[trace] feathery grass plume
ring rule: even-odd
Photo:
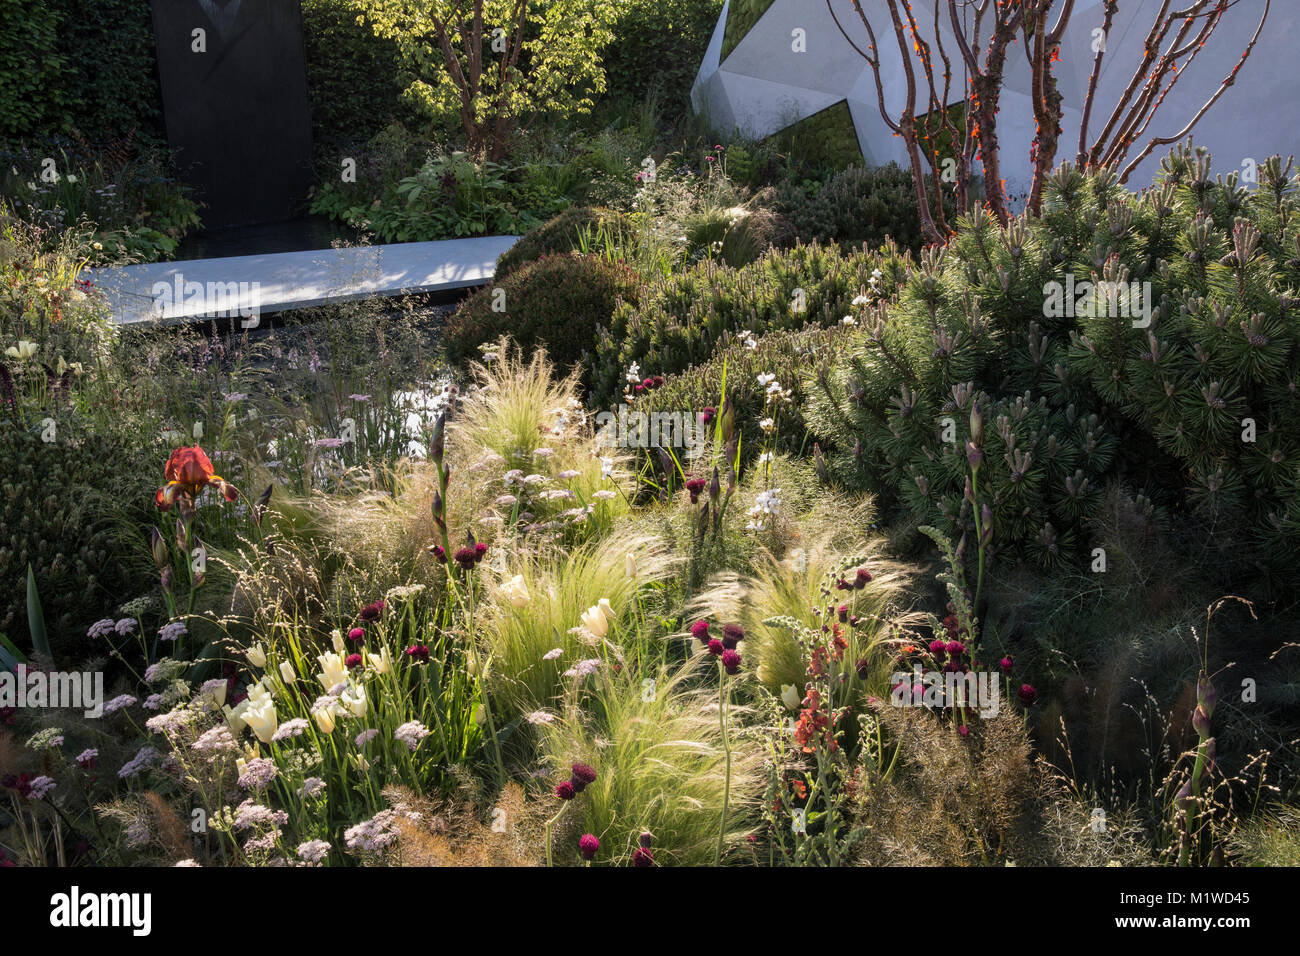
[[[519,574],[530,598],[527,603],[517,607],[499,594],[484,606],[480,637],[493,660],[493,699],[508,715],[517,716],[554,704],[568,679],[561,676],[581,659],[606,658],[607,651],[624,657],[660,659],[647,644],[651,639],[636,599],[639,592],[671,577],[678,562],[656,536],[631,528],[617,530],[608,537],[567,552],[548,549],[529,551],[520,549],[507,558],[506,579]],[[608,599],[616,617],[605,639],[593,643],[593,636],[570,632],[581,624],[583,613],[602,599]],[[637,568],[636,578],[628,577],[626,557],[634,554]],[[558,647],[562,653],[547,659]]]
[[[503,338],[493,362],[472,365],[473,381],[449,416],[444,442],[450,476],[444,507],[451,539],[460,539],[469,530],[479,539],[493,545],[506,529],[559,531],[566,541],[581,540],[606,530],[629,507],[618,486],[625,481],[621,456],[599,444],[578,399],[576,377],[553,379],[554,368],[543,350],[526,360]],[[387,587],[439,577],[436,560],[425,549],[442,538],[429,507],[440,487],[434,463],[404,460],[393,466],[373,491],[354,496],[317,497],[310,504],[323,519],[330,541],[360,567],[372,570],[378,555],[390,561],[392,579],[379,582]]]
[[[1248,865],[1259,866],[1294,867],[1300,866],[1300,806],[1280,804],[1274,807],[1258,812],[1250,819],[1242,824],[1227,844],[1229,853]]]
[[[556,847],[573,847],[568,862],[577,863],[577,834],[592,833],[600,839],[602,863],[629,866],[643,831],[653,832],[657,865],[709,865],[715,857],[726,776],[716,693],[713,689],[691,690],[713,667],[711,658],[697,657],[673,673],[662,672],[650,694],[637,676],[600,670],[581,694],[571,691],[558,718],[544,727],[543,750],[547,764],[561,772],[578,760],[596,769],[597,778],[570,807],[555,838]],[[761,753],[751,738],[740,736],[732,740],[728,845],[739,839],[753,820],[756,798],[762,793]],[[745,721],[744,709],[736,705],[733,714],[739,723]]]
[[[160,793],[150,790],[114,799],[96,806],[95,811],[100,820],[118,825],[117,839],[102,848],[109,854],[108,859],[119,864],[144,865],[171,865],[177,861],[195,856],[194,846],[190,839],[189,828],[177,811]]]
[[[628,511],[628,502],[622,493],[597,497],[599,492],[618,492],[620,484],[626,484],[625,453],[601,443],[580,401],[577,372],[560,379],[545,349],[536,350],[528,360],[506,337],[499,340],[491,362],[475,362],[469,370],[474,384],[464,395],[458,412],[449,425],[448,450],[465,456],[461,461],[476,461],[488,453],[501,458],[499,476],[516,468],[525,475],[540,474],[550,479],[547,487],[574,493],[563,499],[563,506],[545,510],[552,513],[576,507],[591,508],[591,519],[578,527],[587,533],[608,529],[613,520]],[[494,485],[493,496],[502,494]]]
[[[883,539],[863,537],[857,524],[852,534],[835,533],[830,524],[832,520],[845,524],[843,511],[833,520],[830,509],[814,512],[803,525],[800,548],[787,548],[784,559],[768,550],[755,559],[753,574],[747,579],[745,608],[741,619],[750,637],[758,681],[779,697],[783,687],[793,685],[802,695],[808,661],[790,629],[766,625],[763,621],[776,617],[791,617],[812,628],[825,623],[815,612],[828,602],[821,589],[835,584],[835,574],[853,578],[857,568],[867,568],[872,578],[863,589],[846,592],[830,591],[830,601],[847,604],[858,623],[844,629],[849,645],[844,657],[851,663],[868,660],[872,670],[864,685],[869,692],[884,695],[896,645],[892,625],[912,620],[899,609],[909,585],[916,577],[916,570],[887,557]],[[849,680],[861,680],[850,673]]]
[[[536,866],[540,863],[539,806],[528,802],[522,787],[512,780],[498,795],[491,807],[479,807],[467,794],[458,793],[442,800],[429,800],[400,785],[386,788],[382,794],[393,807],[408,811],[396,815],[397,847],[387,855],[390,863],[405,867],[443,867]]]
[[[1137,829],[1123,811],[1108,812],[1108,830],[1089,843],[1092,811],[1088,801],[1067,793],[1045,765],[1035,759],[1022,717],[1009,712],[978,722],[969,737],[957,740],[950,726],[917,709],[883,707],[877,712],[889,738],[902,750],[891,774],[883,778],[877,770],[858,792],[857,812],[863,838],[858,850],[859,861],[868,865],[1102,865],[1114,860],[1125,866],[1151,861],[1150,850],[1142,845]]]
[[[153,830],[161,847],[172,857],[173,862],[192,857],[193,852],[189,829],[176,810],[158,792],[150,790],[144,793],[143,798],[152,815],[153,821]]]

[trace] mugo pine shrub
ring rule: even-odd
[[[781,212],[788,220],[796,238],[804,242],[837,242],[846,247],[865,243],[875,248],[889,238],[913,253],[919,251],[925,240],[916,211],[916,196],[912,173],[892,163],[876,168],[852,166],[832,174],[823,181],[788,183],[778,190],[777,201]],[[949,214],[955,214],[955,203],[945,204]]]
[[[0,419],[0,592],[0,632],[25,643],[27,627],[24,602],[28,564],[40,583],[40,598],[55,654],[85,653],[85,627],[101,616],[107,602],[136,596],[133,582],[140,581],[128,559],[132,548],[129,529],[152,515],[131,503],[151,501],[149,482],[152,466],[150,453],[132,450],[119,440],[97,436],[73,437],[63,430],[59,441],[43,442],[41,429],[24,428],[8,419]]]
[[[618,211],[600,207],[572,206],[543,224],[531,229],[498,259],[496,275],[502,276],[548,255],[580,251],[585,240],[603,232],[624,238],[631,237],[632,227],[626,216]]]
[[[1260,166],[1260,188],[1248,193],[1233,174],[1211,180],[1209,154],[1189,146],[1171,151],[1153,188],[1137,196],[1120,187],[1108,170],[1084,173],[1067,163],[1052,176],[1042,219],[1020,217],[1001,230],[981,206],[962,222],[947,248],[927,248],[895,301],[862,309],[860,339],[831,372],[815,373],[805,416],[827,450],[829,467],[841,482],[883,491],[918,522],[944,522],[958,535],[973,528],[971,497],[963,491],[974,459],[980,459],[979,494],[993,513],[992,549],[1054,563],[1087,549],[1086,525],[1096,514],[1106,483],[1118,478],[1150,519],[1163,513],[1195,515],[1199,526],[1249,537],[1278,559],[1292,553],[1285,540],[1300,527],[1300,431],[1298,419],[1300,231],[1294,170],[1274,157]]]
[[[478,346],[498,339],[503,334],[509,334],[526,353],[544,345],[557,365],[564,368],[580,361],[596,339],[598,326],[606,325],[620,300],[636,303],[640,278],[630,267],[593,255],[566,254],[547,256],[510,274],[467,299],[446,325],[445,340],[448,357],[454,363],[477,357]]]
[[[639,304],[628,302],[618,308],[597,342],[592,397],[598,405],[618,400],[628,369],[635,363],[643,375],[670,375],[709,361],[722,339],[746,332],[755,337],[771,331],[840,324],[854,309],[854,299],[863,303],[891,290],[906,272],[907,257],[890,243],[880,253],[842,252],[836,246],[813,243],[782,251],[772,250],[748,266],[735,269],[707,260],[683,273],[657,280],[644,291]]]

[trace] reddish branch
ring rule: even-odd
[[[1010,218],[1000,163],[998,111],[1009,46],[1022,38],[1031,78],[1031,102],[1037,127],[1030,154],[1033,176],[1026,208],[1040,213],[1046,183],[1058,154],[1064,108],[1053,65],[1060,59],[1062,38],[1074,11],[1075,0],[934,0],[933,42],[922,37],[910,0],[880,0],[889,13],[901,59],[905,87],[902,110],[896,118],[888,115],[875,28],[859,0],[849,0],[868,35],[867,49],[860,48],[840,23],[831,0],[825,2],[844,39],[864,58],[872,70],[881,117],[894,134],[903,138],[912,169],[921,224],[929,241],[942,242],[949,228],[943,208],[941,137],[951,141],[957,168],[956,205],[960,215],[967,211],[972,160],[978,158],[983,166],[985,198],[991,212],[1003,226]],[[1186,125],[1174,135],[1152,137],[1140,154],[1123,166],[1133,144],[1145,135],[1162,103],[1238,0],[1185,0],[1187,7],[1171,11],[1172,0],[1163,0],[1143,44],[1142,57],[1095,140],[1089,146],[1089,130],[1108,38],[1118,12],[1119,0],[1103,0],[1102,41],[1095,53],[1082,112],[1076,156],[1078,165],[1122,167],[1122,183],[1154,149],[1183,139],[1232,84],[1259,38],[1272,3],[1267,0],[1253,37],[1232,70]],[[945,2],[961,63],[968,75],[964,130],[957,130],[949,112],[952,68],[940,31],[940,8]],[[914,55],[928,88],[926,113],[917,119],[918,80]],[[925,183],[928,165],[936,206],[932,207]],[[942,65],[942,85],[936,67],[936,54]]]

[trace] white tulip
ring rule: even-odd
[[[340,630],[334,629],[331,633],[331,637],[333,645],[334,651],[340,655],[344,654],[345,646],[343,636]]]
[[[581,620],[584,627],[597,637],[603,638],[608,633],[609,621],[598,605],[594,605],[581,615]]]
[[[20,361],[24,361],[37,353],[38,347],[36,343],[25,340],[20,340],[17,346],[7,348],[5,354]]]
[[[795,685],[782,685],[781,700],[789,710],[796,710],[801,702],[801,698]]]
[[[385,645],[378,654],[370,651],[366,652],[367,661],[370,667],[379,675],[385,675],[390,672],[392,665],[392,660],[388,649]]]
[[[357,686],[354,691],[345,691],[341,698],[341,702],[354,717],[361,717],[365,715],[367,710],[367,700],[364,687]]]
[[[347,672],[343,657],[337,653],[327,653],[318,655],[317,659],[323,669],[317,676],[323,687],[327,692],[345,681]]]
[[[531,599],[522,575],[518,574],[502,585],[502,592],[514,607],[521,608],[529,604]]]
[[[296,675],[291,664],[287,661],[283,661],[279,666],[279,671],[282,679],[286,684],[290,684],[294,683],[296,679]]]
[[[253,731],[262,743],[269,743],[278,728],[278,716],[275,710],[274,701],[270,694],[260,684],[249,688],[248,707],[242,716],[243,720]]]
[[[636,579],[638,570],[637,563],[633,552],[628,552],[625,556],[625,564],[626,576],[630,579]]]
[[[232,735],[237,737],[244,730],[247,725],[242,718],[243,713],[247,710],[248,704],[246,699],[233,708],[227,705],[222,708],[225,717]]]
[[[327,707],[318,709],[312,711],[312,715],[318,728],[322,733],[329,734],[334,730],[336,721],[332,708]]]
[[[266,654],[263,646],[259,643],[247,649],[246,654],[246,658],[251,665],[258,668],[264,668],[267,661]]]

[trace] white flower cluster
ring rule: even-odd
[[[755,499],[755,504],[748,512],[750,520],[745,529],[759,531],[766,530],[769,516],[776,516],[779,512],[781,501],[779,488],[772,488],[760,492]]]
[[[869,282],[869,292],[855,297],[850,304],[856,307],[867,306],[880,294],[879,282],[883,277],[881,270],[876,269],[872,272]],[[859,324],[853,315],[845,315],[841,320],[840,324],[844,326],[853,327]]]
[[[792,399],[791,390],[783,389],[773,373],[762,373],[757,376],[758,384],[765,389],[766,399],[766,404],[789,403]]]

